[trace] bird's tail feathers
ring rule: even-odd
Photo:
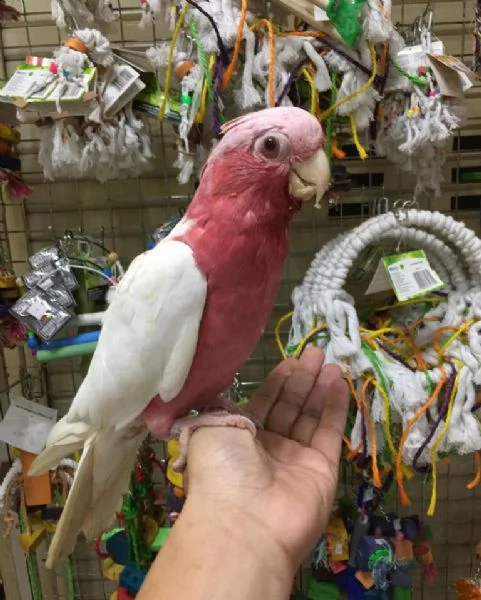
[[[46,447],[33,461],[28,474],[31,476],[38,476],[56,467],[63,458],[82,448],[85,442],[91,434],[91,426],[86,423],[80,421],[74,422],[68,422],[65,416],[54,425],[47,440]]]
[[[50,569],[73,552],[78,535],[82,530],[87,539],[93,539],[112,525],[115,517],[121,506],[122,496],[128,489],[131,471],[134,467],[139,445],[146,436],[146,429],[126,438],[125,433],[113,431],[93,434],[87,441],[68,497],[49,549],[46,566]]]

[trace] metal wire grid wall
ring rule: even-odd
[[[35,192],[24,204],[5,200],[0,217],[0,239],[18,275],[26,271],[26,256],[50,242],[67,228],[103,236],[105,245],[116,250],[124,264],[144,249],[149,231],[189,200],[192,189],[177,184],[173,167],[175,145],[171,130],[151,122],[155,155],[152,170],[141,178],[103,184],[92,181],[60,181],[45,184],[37,159],[39,142],[37,127],[22,124],[20,150],[24,177],[34,186]],[[373,200],[380,195],[387,195],[392,202],[398,198],[411,198],[414,183],[412,177],[400,172],[385,160],[376,158],[363,162],[347,158],[349,173],[360,182],[351,192],[344,193],[338,208],[330,211],[326,205],[320,212],[308,206],[295,219],[290,232],[291,249],[278,299],[265,334],[256,351],[243,370],[242,376],[247,388],[253,388],[279,359],[272,331],[276,319],[288,310],[292,287],[300,281],[314,254],[327,240],[348,228],[356,226],[368,213]],[[480,493],[468,491],[465,485],[472,475],[472,460],[455,460],[440,473],[437,514],[432,520],[434,556],[440,572],[438,584],[434,588],[418,585],[415,598],[443,600],[454,597],[452,585],[457,577],[467,575],[474,570],[473,547],[481,537],[481,518],[477,513]],[[0,405],[5,409],[8,404],[7,387],[55,407],[64,414],[80,381],[77,360],[68,360],[40,366],[27,354],[21,351],[8,351],[0,360]],[[10,0],[24,15],[19,22],[5,25],[1,31],[0,77],[9,77],[26,54],[49,56],[64,38],[50,17],[50,0]],[[449,154],[444,170],[445,182],[441,198],[422,199],[423,207],[449,213],[479,231],[481,191],[477,183],[460,183],[459,168],[480,165],[480,151],[454,150],[463,146],[457,142]],[[474,4],[471,0],[435,0],[433,30],[445,43],[449,53],[471,63]],[[161,38],[155,28],[145,31],[139,29],[140,9],[138,0],[116,0],[112,3],[120,18],[108,36],[113,43],[129,47],[152,43]],[[104,600],[110,596],[111,586],[103,578],[100,565],[88,547],[83,546],[76,552],[74,564],[77,597],[86,600]],[[480,91],[476,88],[469,93],[467,123],[460,136],[481,135]],[[423,0],[394,2],[394,21],[410,23],[426,7]],[[405,514],[424,514],[430,491],[429,485],[417,480],[409,485],[413,504]],[[61,579],[44,573],[41,568],[45,598],[64,598],[66,591]],[[353,493],[350,479],[344,476],[339,492]],[[299,584],[306,585],[306,573],[301,571]],[[43,546],[38,553],[40,564],[46,550]]]

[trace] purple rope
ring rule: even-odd
[[[412,372],[416,372],[416,368],[415,368],[411,366],[398,354],[390,349],[389,347],[382,343],[378,341],[377,343],[382,350],[392,358],[401,364]]]
[[[197,9],[200,13],[204,15],[205,17],[210,23],[213,28],[216,35],[219,50],[219,54],[221,58],[224,65],[227,66],[229,63],[229,56],[224,44],[218,28],[215,21],[211,15],[203,8],[197,4],[194,0],[187,0],[187,2]]]
[[[277,100],[275,106],[280,106],[285,97],[289,92],[294,80],[298,77],[300,72],[304,66],[309,61],[302,60],[292,71],[287,82],[286,83]]]
[[[414,456],[413,463],[413,468],[419,472],[424,472],[424,468],[418,466],[418,462],[422,453],[434,436],[437,429],[442,419],[444,419],[448,411],[449,401],[453,390],[456,377],[456,371],[453,369],[445,387],[445,391],[442,404],[440,408],[438,416],[430,432],[425,440]]]
[[[214,69],[213,80],[214,85],[213,104],[213,126],[215,135],[217,139],[221,139],[222,135],[220,116],[220,91],[222,76],[221,57],[217,56]]]

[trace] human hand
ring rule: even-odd
[[[287,556],[294,571],[326,528],[336,490],[340,455],[349,399],[348,388],[338,367],[334,365],[323,366],[324,354],[320,349],[310,348],[305,351],[299,360],[291,358],[285,360],[274,369],[254,395],[247,410],[265,426],[254,441],[249,432],[231,427],[204,427],[195,432],[190,443],[186,478],[188,485],[188,498],[198,498],[204,508],[210,507],[214,514],[224,515],[228,513],[241,528],[253,527],[262,530],[262,536],[271,539]]]

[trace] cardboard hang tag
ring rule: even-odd
[[[464,91],[473,86],[467,75],[461,73],[442,61],[436,56],[431,54],[427,54],[428,61],[433,73],[441,94],[448,97],[460,98],[464,98]]]
[[[480,81],[481,77],[475,73],[460,60],[455,57],[436,52],[431,52],[427,57],[440,86],[441,93],[448,96],[453,94],[445,93],[443,91],[438,76],[442,78],[444,72],[444,76],[454,80],[454,74],[458,77],[459,84],[464,92],[471,88],[475,83]],[[446,75],[449,71],[452,75]]]
[[[392,290],[392,284],[386,271],[382,258],[381,258],[375,271],[371,281],[366,291],[365,290],[365,295],[370,295]]]
[[[21,451],[21,457],[23,480],[23,487],[25,499],[25,504],[28,506],[37,506],[52,504],[52,495],[49,471],[42,475],[33,477],[28,475],[28,471],[36,455],[25,451]]]
[[[392,284],[394,291],[399,302],[417,298],[429,293],[440,289],[444,287],[444,283],[432,268],[423,250],[415,250],[400,254],[384,257],[383,262]]]

